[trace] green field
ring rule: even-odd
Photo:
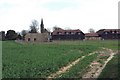
[[[118,65],[120,65],[120,63],[118,63],[118,56],[120,56],[120,55],[116,55],[107,65],[103,70],[103,71],[99,77],[100,78],[117,78],[118,76],[118,72],[119,74],[118,69]]]
[[[114,50],[117,50],[118,48],[118,41],[112,41],[108,40],[110,41],[61,41],[48,43],[36,44],[23,44],[17,43],[13,41],[3,41],[2,44],[2,64],[3,62],[2,71],[2,77],[5,78],[44,78],[57,71],[62,67],[67,65],[69,63],[83,56],[87,56],[90,53],[97,50],[101,50],[101,47],[105,47],[110,48]],[[87,66],[88,66],[89,63],[94,60],[97,54],[96,54],[88,57],[84,58],[83,62],[78,64],[71,68],[70,72],[68,73],[63,74],[63,77],[76,77],[77,72],[78,70],[81,71],[81,69]],[[82,67],[81,65],[82,64]],[[80,67],[82,68],[79,68]]]

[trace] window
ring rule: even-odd
[[[62,34],[62,32],[57,32],[57,34]]]
[[[28,41],[30,41],[30,38],[28,38]]]
[[[105,32],[105,34],[108,34],[108,32]]]
[[[34,38],[34,41],[36,41],[36,38]]]
[[[111,32],[114,34],[114,31]]]
[[[75,34],[73,32],[70,34]]]
[[[80,33],[77,34],[80,35]]]
[[[67,31],[66,34],[69,34]]]
[[[59,34],[62,34],[60,31]]]

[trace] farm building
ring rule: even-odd
[[[57,30],[54,30],[52,33],[52,39],[55,40],[83,40],[84,38],[84,33],[80,30],[79,29],[75,30],[68,30],[61,29]]]
[[[28,33],[27,35],[26,33],[25,40],[25,41],[30,42],[47,42],[48,40],[48,38],[49,34],[47,33]]]
[[[85,36],[85,40],[101,40],[101,37],[96,33],[86,33]]]
[[[98,31],[95,33],[99,33],[97,34],[101,36],[101,38],[106,40],[107,39],[120,39],[120,29],[102,29]]]

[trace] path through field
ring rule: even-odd
[[[111,49],[103,48],[105,51],[101,51],[100,54],[96,60],[92,62],[89,66],[89,68],[83,76],[82,78],[98,78],[98,77],[102,71],[105,67],[108,62],[114,57],[115,53],[113,53],[113,51]],[[103,56],[103,57],[107,55],[109,57],[106,59],[101,60],[104,62],[102,63],[98,62],[99,59],[100,61],[100,57]],[[106,52],[107,52],[107,53],[106,54]]]
[[[89,65],[84,74],[82,77],[83,78],[98,78],[98,77],[109,61],[113,58],[115,54],[111,49],[103,48],[103,51],[98,51],[99,53],[98,57],[96,58],[98,59],[96,59]],[[76,60],[72,62],[66,66],[63,67],[59,69],[60,70],[52,74],[47,77],[47,78],[51,79],[49,78],[57,78],[61,76],[61,74],[62,74],[70,70],[71,67],[72,69],[72,66],[76,65],[78,62],[87,56],[88,56],[92,55],[96,53],[96,51],[94,52],[89,54],[85,56],[83,56],[80,58],[79,58]]]
[[[81,56],[83,57],[79,58],[66,66],[59,69],[60,70],[54,73],[47,77],[50,78],[55,78],[59,76],[60,77],[59,75],[66,72],[67,71],[73,66],[77,64],[78,62],[84,58],[85,58],[85,56]],[[89,56],[95,54],[95,52],[91,53],[87,56]]]

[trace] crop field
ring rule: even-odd
[[[118,41],[56,41],[49,43],[33,44],[29,44],[27,43],[23,44],[17,43],[13,41],[3,41],[2,44],[2,77],[5,78],[46,78],[50,75],[58,71],[59,71],[59,69],[65,66],[66,66],[77,59],[83,57],[81,56],[85,56],[85,58],[84,58],[76,64],[69,69],[69,71],[67,71],[59,75],[61,78],[68,78],[81,77],[84,70],[92,61],[96,59],[99,53],[95,52],[97,53],[90,55],[88,54],[101,50],[101,47],[104,47],[109,48],[113,50],[118,50]]]

